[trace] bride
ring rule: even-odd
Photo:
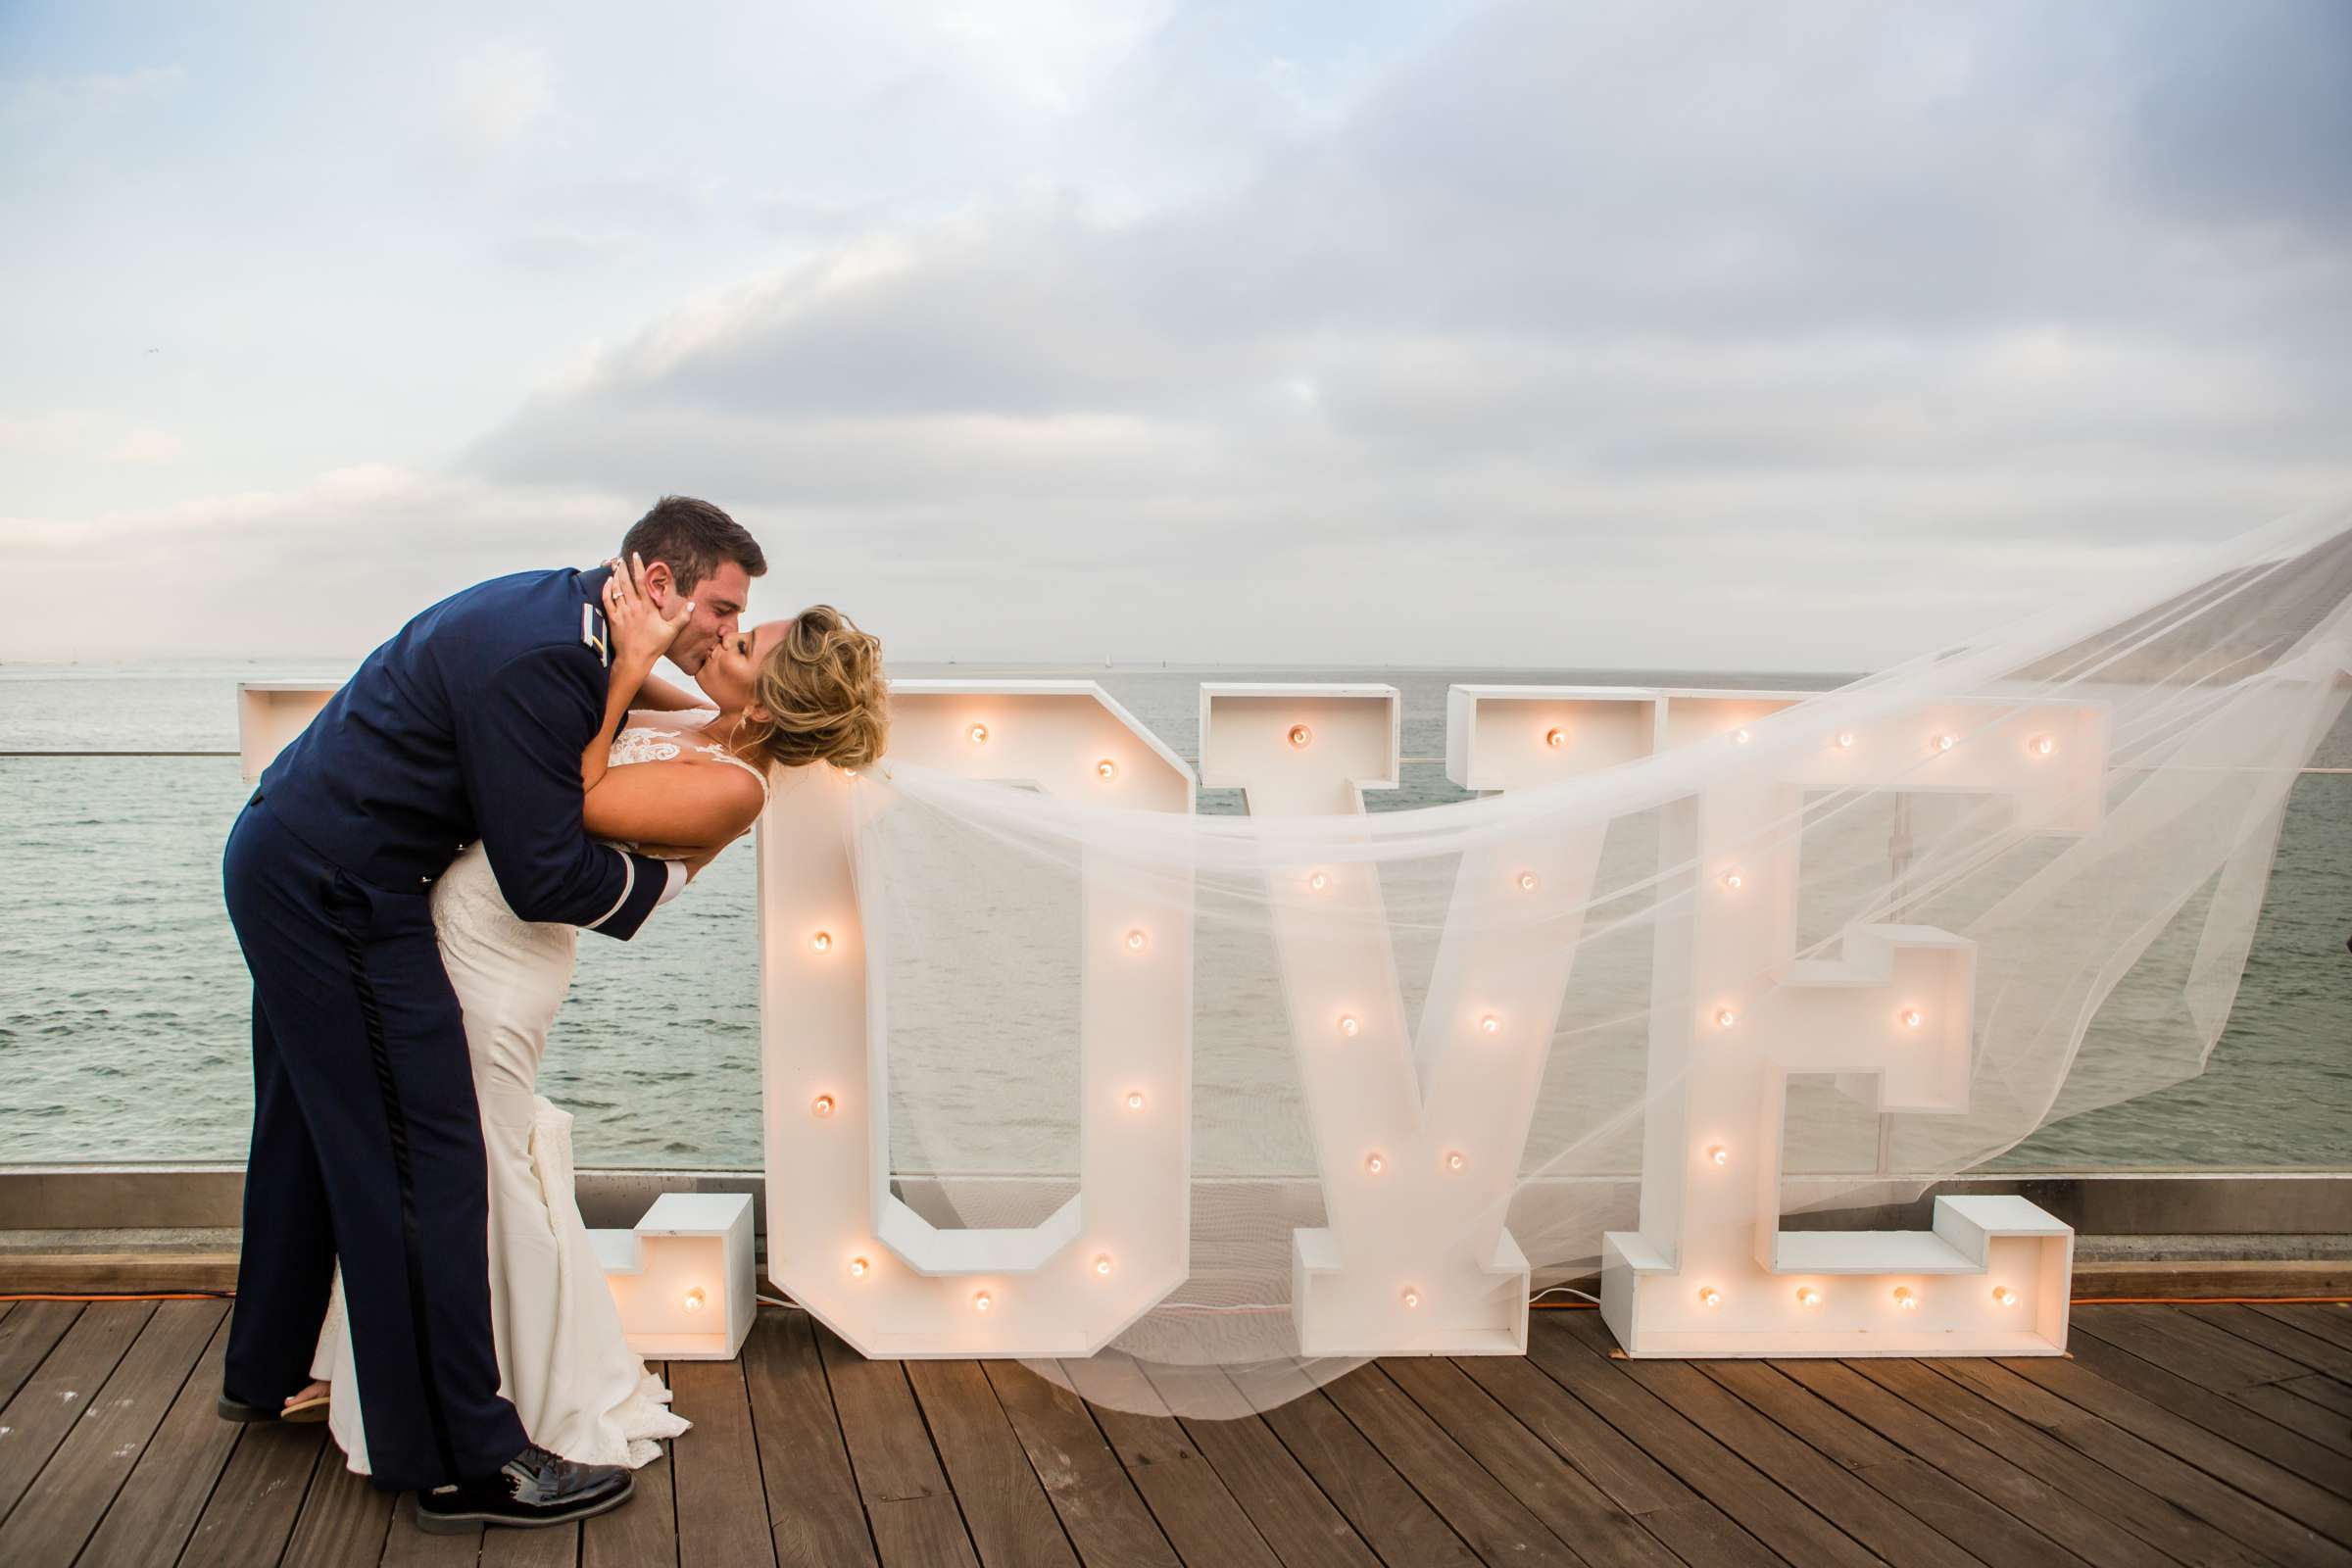
[[[630,1350],[574,1199],[568,1115],[534,1093],[546,1036],[573,974],[576,927],[520,921],[506,905],[480,844],[466,849],[434,887],[431,904],[440,954],[463,1009],[488,1163],[488,1260],[493,1328],[502,1387],[534,1444],[579,1463],[644,1465],[689,1424],[667,1409],[668,1392]],[[755,822],[766,799],[768,769],[823,763],[855,768],[879,758],[887,735],[880,643],[827,605],[722,639],[695,677],[708,703],[701,711],[630,711],[692,608],[681,605],[674,620],[657,611],[628,566],[615,562],[604,600],[614,654],[604,725],[581,759],[585,825],[590,834],[700,870]],[[368,1475],[362,1403],[338,1273],[311,1372],[317,1381],[286,1400],[287,1419],[326,1419],[353,1471]]]

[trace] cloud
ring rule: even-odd
[[[554,111],[557,101],[554,67],[547,53],[537,46],[509,41],[483,43],[457,60],[451,68],[444,105],[445,125],[461,144],[478,150],[498,151],[514,144]]]
[[[80,411],[60,411],[28,416],[0,416],[0,455],[24,457],[53,457],[73,455],[83,450],[90,439],[97,416]]]
[[[893,570],[1030,577],[1041,598],[1155,571],[1177,591],[1254,606],[1229,629],[1243,649],[1414,658],[1379,638],[1434,623],[1452,652],[1577,662],[1694,636],[1736,661],[1889,658],[2029,603],[2036,549],[2059,580],[2083,567],[2082,546],[2160,554],[2352,489],[2336,417],[2352,389],[2343,315],[2352,251],[2308,213],[2312,190],[2214,211],[2144,177],[2172,78],[2115,58],[2141,34],[2036,9],[1928,16],[1853,4],[1765,16],[1651,4],[1491,10],[1400,68],[1329,132],[1295,139],[1226,193],[1136,218],[1054,194],[876,233],[689,303],[552,384],[466,455],[466,468],[498,482],[583,480],[621,492],[689,487],[809,532],[853,529]],[[1180,604],[1149,586],[1102,622],[1159,650],[1205,652]],[[1628,625],[1625,601],[1710,608],[1703,632]],[[2229,88],[2251,94],[2285,37],[2237,49]],[[1480,606],[1519,600],[1524,582],[1546,584],[1507,634]]]
[[[0,516],[0,529],[26,579],[27,597],[1,638],[0,658],[52,658],[88,630],[87,578],[93,567],[107,574],[110,601],[141,607],[129,624],[110,628],[111,657],[255,648],[255,627],[265,627],[269,651],[289,654],[362,654],[423,608],[469,582],[510,571],[565,564],[591,565],[610,552],[644,507],[579,487],[498,485],[380,465],[333,470],[297,487],[205,497],[165,507],[108,512],[86,518]]]
[[[570,559],[663,490],[708,494],[756,526],[779,565],[762,598],[831,597],[926,657],[1193,657],[1855,667],[1896,658],[2295,507],[2352,492],[2339,414],[2352,398],[2352,165],[2334,159],[2352,76],[2332,4],[1992,4],[1933,12],[1840,0],[1766,13],[1685,0],[1488,5],[1409,27],[1381,4],[1345,13],[1385,42],[1358,58],[1300,20],[1140,0],[1108,10],[1041,4],[1028,29],[858,9],[722,27],[737,62],[792,40],[787,116],[738,73],[709,97],[708,145],[646,135],[641,116],[575,122],[557,101],[604,97],[593,28],[448,60],[448,117],[472,152],[533,144],[465,221],[502,276],[447,303],[445,344],[526,271],[538,292],[508,307],[577,334],[464,366],[475,397],[517,364],[568,365],[459,446],[446,476],[415,455],[386,494],[359,501],[324,481],[193,505],[186,527],[294,552],[306,521],[371,625],[491,562]],[[224,433],[160,409],[220,478]],[[664,91],[710,74],[667,53],[643,65]],[[772,150],[775,170],[717,157],[717,142]]]
[[[189,444],[182,438],[170,432],[140,427],[126,433],[106,452],[107,460],[114,463],[144,465],[158,465],[173,462],[186,454]]]
[[[1040,106],[1061,113],[1076,109],[1170,17],[1174,0],[1005,0],[987,7],[948,8],[937,24],[943,33],[963,47],[970,65]]]
[[[145,67],[122,73],[101,73],[63,77],[36,76],[0,81],[0,120],[21,125],[83,114],[111,112],[141,101],[160,98],[184,84],[188,74],[179,64],[157,67]]]

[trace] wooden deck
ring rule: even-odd
[[[1539,1313],[1528,1358],[1383,1361],[1257,1419],[1195,1423],[1092,1408],[1012,1364],[866,1362],[797,1313],[764,1309],[740,1363],[675,1363],[666,1370],[693,1430],[640,1476],[638,1498],[617,1513],[564,1530],[434,1538],[411,1527],[408,1507],[348,1474],[319,1427],[232,1427],[214,1416],[225,1303],[188,1300],[0,1306],[0,1564],[644,1565],[1185,1565],[1764,1564],[2352,1564],[2352,1306],[2308,1304],[2082,1307],[2071,1358],[1999,1361],[1628,1362],[1610,1359],[1607,1332],[1591,1311]]]

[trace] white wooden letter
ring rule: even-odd
[[[1929,1232],[1788,1232],[1780,1224],[1784,1106],[1790,1074],[1830,1074],[1885,1111],[1934,1114],[1967,1109],[1973,1038],[1974,944],[1936,928],[1888,924],[1848,929],[1838,958],[1794,959],[1799,819],[1807,794],[1868,784],[2009,797],[2020,829],[2065,835],[2095,831],[2101,809],[2106,714],[2092,707],[2018,709],[1990,701],[1934,706],[1823,738],[1792,762],[1782,753],[1666,807],[1660,864],[1685,876],[1679,915],[1658,925],[1640,1230],[1603,1236],[1603,1315],[1629,1355],[2023,1354],[2063,1352],[2072,1231],[2022,1198],[1939,1197]],[[1659,715],[1661,745],[1743,744],[1751,725],[1793,699],[1731,693],[1667,692]]]
[[[878,787],[828,767],[780,774],[760,833],[763,1080],[770,1278],[860,1351],[872,1356],[1089,1356],[1164,1297],[1189,1273],[1192,916],[1189,888],[1146,896],[1086,886],[1083,898],[1079,1192],[1042,1224],[1025,1229],[962,1230],[936,1228],[890,1191],[886,1008],[858,902],[851,791]],[[895,683],[891,742],[893,759],[1135,808],[1190,813],[1195,792],[1192,770],[1091,682]]]

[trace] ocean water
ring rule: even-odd
[[[250,1110],[248,981],[219,897],[220,847],[247,792],[233,756],[114,758],[0,756],[0,1161],[221,1160],[242,1157]],[[2258,934],[2230,1027],[2203,1076],[2154,1095],[2047,1125],[1993,1169],[2344,1168],[2352,1157],[2352,775],[2307,775],[2295,789]],[[630,944],[584,939],[575,986],[552,1039],[541,1090],[574,1114],[582,1164],[755,1168],[760,1161],[755,868],[746,843],[728,854]],[[0,667],[0,752],[232,751],[238,679],[341,677],[348,663],[270,662]],[[1095,679],[1183,756],[1193,757],[1201,680],[1381,680],[1402,692],[1406,758],[1442,759],[1446,688],[1472,681],[1824,689],[1842,676],[1672,671],[1410,669],[1275,670],[1198,665],[1177,669],[906,667],[898,674],[972,678],[1023,674]],[[1460,799],[1436,760],[1416,760],[1377,808],[1403,808]],[[2352,724],[2332,736],[2317,765],[2352,766]],[[1218,1101],[1202,1096],[1196,1137],[1214,1148]],[[1202,810],[1239,810],[1232,793],[1202,792]]]

